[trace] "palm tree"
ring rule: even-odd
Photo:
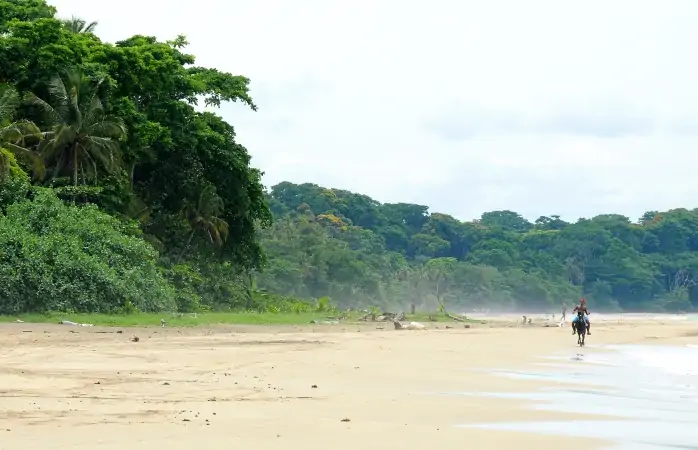
[[[103,80],[91,80],[78,71],[67,71],[64,77],[56,76],[48,83],[49,102],[43,100],[31,93],[27,98],[28,103],[38,108],[44,115],[50,131],[44,132],[44,139],[37,149],[46,162],[54,166],[52,179],[64,172],[71,172],[74,187],[78,185],[79,174],[84,185],[87,177],[96,178],[99,166],[112,174],[118,167],[119,141],[126,138],[126,128],[122,121],[118,118],[105,115],[104,107],[98,96],[98,90]]]
[[[20,103],[20,97],[15,89],[7,85],[0,85],[0,148],[6,149],[15,154],[19,154],[32,157],[33,162],[37,163],[40,159],[34,157],[34,153],[26,148],[26,142],[27,138],[41,139],[41,133],[38,127],[33,123],[27,120],[13,121],[15,111]],[[9,161],[5,153],[0,152],[0,177],[4,176],[8,169]],[[39,168],[35,163],[35,170]]]
[[[207,185],[200,193],[196,204],[191,203],[185,204],[184,213],[191,229],[191,231],[186,244],[179,256],[178,261],[181,261],[184,254],[189,247],[194,236],[197,232],[204,235],[210,243],[220,247],[227,239],[229,231],[228,223],[223,219],[219,217],[224,212],[224,207],[223,200],[217,194],[213,186]]]
[[[82,33],[93,33],[99,23],[96,20],[88,24],[86,21],[73,15],[70,19],[65,19],[61,20],[64,26],[70,31],[77,34]]]

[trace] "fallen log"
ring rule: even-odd
[[[369,321],[369,317],[371,320],[371,321],[375,321],[375,315],[370,313],[367,313],[365,314],[359,318],[358,317],[358,321]]]
[[[445,316],[455,321],[460,322],[466,322],[467,319],[452,315],[452,314],[445,312],[444,311]]]

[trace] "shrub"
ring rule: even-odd
[[[122,311],[127,306],[142,311],[175,310],[175,295],[173,287],[165,280],[156,264],[158,255],[155,249],[139,237],[140,231],[136,224],[124,222],[102,212],[95,205],[77,206],[64,204],[51,189],[37,188],[33,200],[25,200],[9,205],[4,216],[0,216],[0,313],[63,311],[111,313]]]

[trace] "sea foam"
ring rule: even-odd
[[[698,346],[671,346],[658,345],[654,346],[620,346],[614,347],[624,355],[644,366],[654,368],[662,371],[668,374],[691,377],[698,376]]]

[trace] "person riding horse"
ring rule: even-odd
[[[582,317],[586,325],[587,333],[589,335],[591,335],[590,330],[590,322],[588,316],[589,312],[587,308],[585,299],[583,297],[578,305],[574,308],[573,312],[578,314],[574,316],[572,322],[572,326],[573,336],[576,332],[576,323],[580,320],[580,316]]]

